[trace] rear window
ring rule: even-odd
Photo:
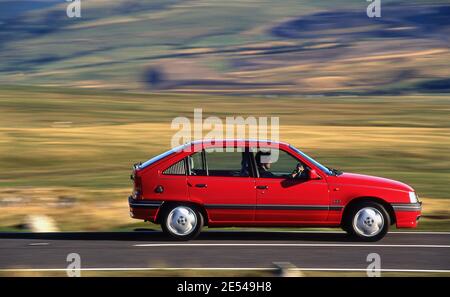
[[[139,165],[138,168],[141,169],[145,168],[168,156],[180,151],[184,148],[185,145],[181,145],[163,153],[152,158]]]
[[[183,159],[172,165],[163,172],[164,175],[186,175],[186,172],[185,159]]]

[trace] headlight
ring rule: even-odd
[[[418,201],[418,200],[417,196],[415,192],[409,192],[409,195],[410,203],[417,203]]]

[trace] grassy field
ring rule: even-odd
[[[172,119],[178,116],[193,117],[193,108],[203,108],[204,117],[217,116],[224,120],[226,116],[276,116],[280,118],[280,140],[292,143],[324,164],[345,171],[376,175],[403,181],[413,186],[425,202],[423,229],[450,230],[450,193],[448,189],[450,178],[450,97],[446,95],[425,95],[361,97],[307,97],[303,96],[267,97],[227,97],[199,95],[148,94],[115,93],[52,88],[0,86],[0,210],[0,230],[15,230],[28,213],[47,214],[54,218],[62,230],[127,230],[145,225],[129,219],[126,199],[131,189],[129,174],[133,163],[145,160],[169,148],[171,136],[177,131],[169,129]],[[60,202],[69,199],[73,204],[61,206]]]

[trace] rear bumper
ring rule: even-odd
[[[128,200],[130,212],[130,217],[137,219],[146,220],[154,222],[159,209],[163,202],[162,201],[144,200],[137,200],[132,197],[134,196],[129,196]]]
[[[417,227],[419,219],[421,215],[422,209],[422,201],[417,203],[394,204],[392,204],[395,213],[396,219],[396,228],[413,228]]]

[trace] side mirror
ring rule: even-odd
[[[308,175],[310,180],[317,180],[321,179],[320,175],[317,173],[315,169],[311,169],[310,171],[309,169]]]

